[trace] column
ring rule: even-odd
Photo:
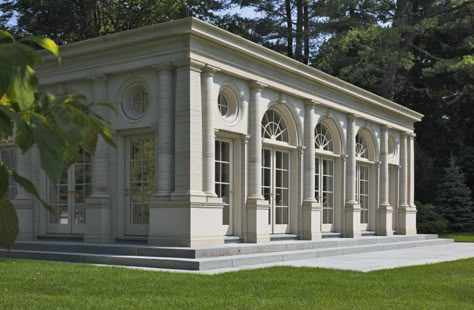
[[[261,125],[261,118],[263,114],[261,111],[260,101],[263,84],[253,80],[249,84],[249,92],[250,90],[249,103],[250,108],[249,115],[249,132],[251,137],[249,143],[249,162],[247,212],[247,234],[245,237],[246,242],[270,242],[270,227],[268,220],[270,209],[268,201],[265,201],[261,193],[261,188],[262,170],[261,166],[262,162],[262,148]]]
[[[157,126],[157,130],[155,134],[156,159],[155,170],[155,196],[160,197],[168,197],[174,188],[174,112],[172,87],[173,79],[173,73],[174,67],[170,65],[161,65],[156,67],[159,77],[159,90],[158,113],[157,117],[158,121]]]
[[[315,146],[314,142],[315,136],[315,107],[317,102],[313,100],[305,100],[304,139],[305,144],[304,157],[304,184],[303,219],[303,239],[308,240],[313,240],[321,238],[321,204],[315,200],[314,189],[315,191]]]
[[[399,234],[414,235],[417,233],[416,224],[416,215],[417,211],[414,202],[414,139],[415,135],[412,133],[402,133],[401,142],[401,151],[400,162],[401,166],[400,177],[400,199],[399,222]]]
[[[400,173],[400,208],[405,208],[409,207],[407,199],[408,179],[408,161],[407,154],[408,156],[407,143],[407,134],[402,132],[400,139],[400,168],[401,166]]]
[[[13,199],[13,203],[15,206],[18,217],[19,227],[19,232],[17,240],[32,240],[35,238],[34,223],[34,201],[31,195],[24,190],[23,187],[17,184],[17,194]],[[15,153],[16,159],[16,170],[18,174],[33,182],[32,167],[32,156],[33,148],[23,155],[22,151],[17,147]],[[13,165],[11,168],[15,168]],[[44,208],[41,205],[40,208]]]
[[[261,177],[262,170],[261,166],[262,162],[262,148],[261,125],[261,119],[262,115],[260,105],[261,92],[264,84],[254,81],[249,83],[250,94],[249,103],[250,108],[249,117],[249,131],[251,136],[249,144],[249,198],[264,200],[261,191],[261,183],[262,175]]]
[[[181,246],[190,247],[212,245],[220,245],[224,243],[224,237],[221,233],[223,204],[220,198],[206,196],[203,191],[205,187],[203,173],[203,153],[206,136],[210,131],[203,127],[203,100],[209,102],[209,93],[203,94],[207,91],[206,75],[201,73],[206,68],[204,63],[190,59],[185,59],[173,64],[176,68],[176,80],[172,84],[167,73],[162,73],[160,79],[166,80],[161,86],[165,92],[171,94],[172,85],[175,85],[174,114],[170,111],[167,112],[174,121],[174,150],[174,192],[170,195],[169,200],[156,200],[150,209],[150,219],[148,243],[153,245],[168,246]],[[170,103],[169,98],[164,102]],[[170,135],[165,139],[170,139]]]
[[[109,147],[107,143],[100,135],[96,147],[96,151],[92,159],[92,191],[91,196],[86,199],[86,217],[84,239],[85,242],[103,243],[108,243],[113,241],[112,234],[112,223],[111,200],[109,190],[109,168],[108,170],[109,156],[108,151]],[[107,79],[105,75],[100,75],[92,78],[93,86],[94,103],[102,103],[107,102]],[[107,119],[107,111],[105,108],[96,106],[94,111],[106,119]]]
[[[355,122],[358,116],[354,114],[349,114],[347,117],[347,150],[346,179],[346,193],[345,216],[344,236],[353,238],[361,236],[360,223],[360,206],[356,200],[356,168],[357,170],[356,161],[356,134],[357,134]]]
[[[214,97],[213,91],[214,81],[214,75],[216,71],[213,67],[206,66],[201,74],[202,82],[202,90],[203,136],[203,190],[206,195],[217,197],[215,190],[215,143],[214,108],[217,104],[217,97]]]
[[[411,206],[409,198],[413,195],[412,186],[415,177],[411,178],[415,169],[410,166],[414,165],[414,154],[412,141],[408,141],[412,138],[410,133],[401,132],[400,149],[400,190],[399,188],[400,195],[399,218],[399,234],[408,235],[416,235],[416,208]]]
[[[415,140],[416,134],[412,133],[413,134],[410,134],[408,139],[409,141],[409,184],[410,184],[408,192],[408,204],[411,208],[415,208],[416,210],[415,199],[415,195],[414,197],[415,191],[415,153],[414,155],[415,149]]]
[[[380,181],[379,185],[380,189],[380,203],[378,209],[377,234],[384,236],[389,236],[393,235],[392,222],[392,208],[389,202],[389,177],[388,154],[388,127],[383,124],[381,128],[380,147],[380,157],[381,161],[380,172]]]

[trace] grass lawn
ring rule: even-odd
[[[474,242],[474,232],[469,232],[465,233],[447,233],[439,234],[440,239],[441,238],[445,238],[454,239],[455,242]]]
[[[265,269],[234,272],[216,275],[203,275],[180,273],[147,271],[64,263],[12,260],[0,260],[0,309],[87,309],[139,309],[143,308],[166,309],[170,308],[193,309],[252,309],[256,308],[279,309],[323,308],[366,309],[394,308],[425,309],[474,309],[474,258],[459,261],[365,273],[311,268],[277,267]]]

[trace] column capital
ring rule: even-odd
[[[212,76],[216,75],[214,74],[221,70],[220,69],[216,67],[206,64],[202,69],[202,74],[205,75]]]
[[[382,132],[385,132],[392,128],[392,127],[386,124],[381,124],[381,125],[380,127]]]
[[[360,115],[359,115],[355,113],[349,113],[348,112],[347,117],[350,121],[355,121],[355,120],[360,118]]]
[[[304,154],[304,150],[306,149],[306,146],[302,145],[298,145],[297,148],[298,153],[300,154]]]
[[[98,72],[88,77],[88,79],[94,82],[98,82],[103,81],[105,82],[107,80],[107,76],[106,74],[101,72]]]
[[[174,62],[172,64],[176,69],[178,71],[189,69],[193,71],[201,73],[203,68],[205,67],[205,63],[189,58]]]
[[[414,133],[410,133],[409,136],[411,139],[417,138],[416,137],[416,133],[412,132]]]
[[[174,66],[170,63],[164,63],[162,64],[153,65],[152,67],[153,69],[159,72],[164,71],[171,71],[175,70],[176,67]]]
[[[403,138],[408,137],[412,134],[409,132],[402,131],[401,133],[401,137],[405,137]]]
[[[252,80],[248,82],[250,89],[254,90],[258,90],[259,91],[263,89],[266,85],[260,82],[255,80]]]
[[[242,143],[247,144],[248,144],[251,137],[251,135],[247,134],[242,134],[241,136],[240,134],[240,139]]]
[[[321,104],[320,102],[314,99],[304,99],[304,104],[307,108],[308,106],[310,107],[314,107]]]

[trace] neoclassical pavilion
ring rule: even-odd
[[[54,184],[41,172],[37,149],[22,156],[11,143],[1,145],[1,157],[18,168],[20,173],[34,180],[41,193],[55,208],[55,214],[49,214],[31,197],[11,183],[10,192],[19,213],[21,229],[20,239],[59,237],[74,238],[89,242],[146,241],[150,244],[172,246],[193,246],[221,244],[227,239],[237,239],[243,242],[268,242],[273,236],[285,234],[308,240],[329,236],[357,238],[366,235],[416,234],[416,208],[414,204],[414,122],[420,121],[422,115],[237,36],[193,18],[187,18],[62,46],[63,64],[59,66],[45,53],[46,63],[38,70],[42,87],[58,95],[73,92],[83,94],[92,102],[108,102],[117,106],[118,114],[96,108],[109,122],[117,147],[113,148],[100,139],[94,157],[82,151],[77,162],[68,169],[59,183]]]

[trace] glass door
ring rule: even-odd
[[[232,145],[230,141],[216,140],[215,143],[215,190],[218,197],[222,198],[224,203],[222,223],[222,230],[224,235],[232,235],[233,211],[232,204],[233,200],[232,179]]]
[[[270,204],[269,223],[272,227],[272,233],[289,233],[289,153],[285,151],[264,148],[262,156],[262,194]]]
[[[365,165],[359,164],[357,171],[357,199],[360,205],[361,210],[360,221],[360,227],[362,231],[366,231],[368,229],[369,217],[369,167]]]
[[[91,157],[86,151],[80,150],[79,158],[66,172],[65,170],[58,183],[54,184],[50,183],[48,187],[49,190],[48,201],[55,211],[55,213],[48,213],[48,222],[47,229],[48,233],[79,234],[84,234],[85,218],[85,205],[86,199],[91,193]]]
[[[125,186],[126,216],[126,235],[148,235],[149,213],[149,206],[150,200],[154,191],[155,177],[155,149],[153,136],[137,136],[127,138],[126,155],[126,182]]]
[[[322,216],[322,232],[329,232],[334,230],[334,160],[317,157],[315,159],[315,198],[321,205],[323,213]]]

